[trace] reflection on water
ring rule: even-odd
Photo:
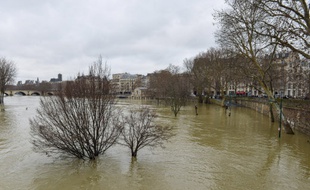
[[[194,105],[185,107],[177,118],[174,117],[169,108],[148,104],[158,111],[158,123],[174,126],[175,136],[167,143],[165,148],[145,149],[140,150],[137,161],[131,159],[130,153],[126,148],[117,145],[108,150],[105,154],[95,161],[85,161],[65,158],[56,155],[50,156],[34,153],[30,142],[29,127],[29,118],[34,116],[39,103],[39,97],[5,97],[5,112],[0,112],[0,168],[1,176],[0,181],[1,189],[308,189],[310,184],[310,143],[306,143],[309,138],[301,134],[292,135],[283,135],[279,140],[277,133],[277,123],[270,123],[268,118],[251,110],[243,108],[233,108],[231,116],[226,115],[223,108],[213,105],[199,105],[198,110],[199,116],[195,114]],[[123,100],[118,104],[125,108],[142,103],[139,101]]]

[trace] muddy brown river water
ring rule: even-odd
[[[142,149],[139,153],[136,161],[131,159],[129,151],[125,148],[117,145],[111,148],[96,161],[83,161],[55,155],[49,156],[33,152],[31,143],[29,119],[35,115],[35,109],[39,106],[39,97],[27,96],[5,97],[5,112],[0,112],[0,190],[29,189],[40,189],[44,190],[53,189],[89,189],[93,190],[108,189],[124,189],[128,190],[135,189],[181,190],[186,189],[202,189],[245,190],[249,189],[256,190],[276,189],[287,190],[297,189],[302,190],[310,189],[310,148],[309,137],[299,133],[295,135],[287,135],[283,133],[281,139],[278,138],[278,123],[271,123],[267,117],[246,108],[232,108],[230,117],[226,114],[224,109],[215,105],[198,105],[198,113],[196,117],[194,104],[184,107],[179,115],[175,118],[169,108],[135,100],[121,100],[118,105],[124,108],[144,104],[148,104],[158,111],[158,122],[164,125],[173,125],[175,135],[169,142],[165,143],[165,148]]]

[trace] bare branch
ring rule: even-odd
[[[116,143],[122,129],[118,117],[119,111],[115,106],[115,97],[111,95],[111,85],[107,78],[107,74],[105,69],[99,61],[90,66],[89,76],[79,76],[73,81],[69,81],[64,85],[56,96],[42,97],[40,103],[40,107],[37,111],[37,115],[30,121],[34,147],[37,151],[48,152],[59,152],[68,154],[80,158],[95,159],[98,155],[102,154],[109,148]]]
[[[129,115],[125,116],[123,114],[123,125],[125,126],[122,132],[122,140],[120,144],[128,147],[131,151],[132,157],[136,157],[139,150],[145,147],[150,147],[163,146],[163,142],[166,141],[173,135],[171,127],[164,127],[155,124],[156,113],[149,108],[145,106],[141,106],[136,110],[133,109],[129,110]]]

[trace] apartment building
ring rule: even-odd
[[[133,94],[134,90],[139,87],[146,87],[146,77],[140,74],[132,74],[125,72],[126,73],[121,73],[113,74],[112,77],[112,81],[114,88],[114,92],[117,94],[129,95]]]
[[[275,97],[281,97],[304,98],[309,94],[310,90],[310,61],[306,59],[301,59],[297,53],[291,52],[284,52],[275,55],[277,56],[274,59],[274,64],[275,68],[271,76],[273,81],[272,84]],[[264,91],[260,86],[257,81],[247,81],[246,80],[236,83],[230,82],[228,87],[229,89],[226,95],[237,94],[235,95],[261,96],[265,96]]]

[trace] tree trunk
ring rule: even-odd
[[[0,92],[0,105],[3,105],[4,103],[4,93],[2,92]]]
[[[205,104],[210,104],[210,99],[208,94],[205,98]]]
[[[132,157],[136,158],[137,156],[137,150],[135,150],[130,153],[132,153]]]
[[[269,107],[270,115],[271,122],[275,122],[274,113],[273,115],[273,111],[272,107],[273,109],[272,104],[271,102]]]
[[[221,103],[221,106],[224,107],[225,106],[226,96],[223,96]]]
[[[203,98],[202,94],[199,94],[198,97],[198,103],[203,103]]]
[[[292,127],[291,127],[286,118],[284,114],[283,113],[282,109],[279,104],[274,97],[270,90],[269,91],[267,87],[264,88],[266,95],[267,93],[270,102],[274,102],[274,105],[276,109],[279,114],[280,119],[281,118],[281,119],[280,123],[281,122],[285,125],[283,125],[284,127],[284,131],[285,129],[286,134],[294,134]],[[281,113],[281,117],[280,117],[280,113]]]
[[[278,103],[276,103],[274,104],[279,114],[279,116],[281,112],[281,116],[282,120],[281,118],[282,121],[279,122],[282,122],[284,125],[283,124],[284,128],[284,129],[287,135],[288,134],[294,134],[292,127],[291,127],[283,113],[283,111],[280,111],[280,107]]]
[[[0,111],[4,111],[5,110],[4,107],[4,94],[0,93]]]

